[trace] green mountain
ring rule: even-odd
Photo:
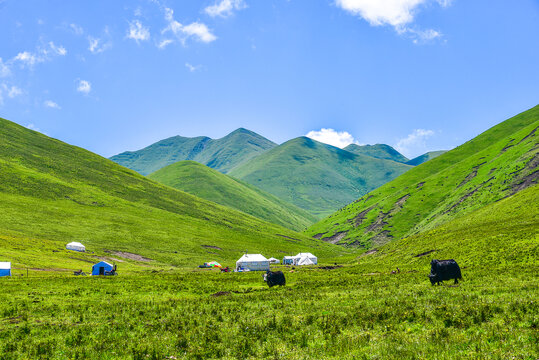
[[[109,158],[121,165],[136,171],[143,175],[147,175],[166,166],[182,160],[193,160],[215,169],[223,173],[228,173],[231,169],[276,146],[273,142],[251,131],[241,128],[220,139],[213,139],[206,137],[198,137],[190,138],[177,136],[162,140],[138,151],[126,152],[113,156]]]
[[[439,156],[443,154],[448,151],[443,150],[441,151],[436,151],[428,152],[415,158],[405,162],[406,164],[414,166],[417,166],[423,163]]]
[[[0,260],[13,262],[15,268],[26,267],[45,269],[88,269],[90,263],[103,259],[118,262],[124,270],[176,266],[193,267],[204,261],[215,260],[231,265],[247,250],[269,256],[279,256],[305,251],[316,252],[322,259],[343,254],[340,250],[277,225],[271,224],[246,214],[157,183],[115,163],[83,149],[69,145],[0,118]],[[76,253],[65,250],[65,244],[78,240],[87,246],[87,253]]]
[[[181,161],[165,167],[149,175],[149,178],[164,184],[222,205],[227,206],[251,215],[263,220],[295,230],[302,230],[315,222],[316,218],[304,210],[287,203],[272,195],[252,185],[233,178],[194,161]]]
[[[254,185],[286,201],[302,208],[317,216],[324,216],[347,204],[362,195],[393,179],[408,170],[410,166],[388,160],[377,159],[370,156],[356,154],[328,145],[316,141],[306,137],[299,137],[274,148],[239,166],[231,171],[230,175]]]
[[[359,199],[308,229],[306,234],[332,242],[351,243],[368,248],[382,244],[394,239],[402,238],[433,229],[447,222],[505,198],[537,183],[538,179],[539,150],[536,131],[539,126],[539,105],[499,124],[460,146],[411,170]]]
[[[398,162],[406,163],[408,160],[405,156],[401,154],[391,146],[383,144],[367,145],[363,145],[351,144],[344,148],[344,150],[357,154],[367,155],[375,158],[382,159],[392,160]],[[409,165],[414,165],[413,163]]]

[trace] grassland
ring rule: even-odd
[[[356,154],[304,137],[299,137],[276,147],[256,157],[232,170],[229,175],[254,185],[288,202],[308,211],[318,217],[326,216],[368,192],[407,171],[411,166],[389,160],[380,159],[360,154]]]
[[[143,149],[135,151],[128,151],[111,157],[112,160],[143,175],[147,175],[173,163],[184,160],[193,160],[225,173],[237,166],[276,146],[273,142],[249,130],[240,128],[220,139],[212,139],[204,136],[192,138],[177,136],[162,140]]]
[[[370,156],[375,158],[382,159],[392,160],[398,162],[406,163],[408,160],[405,156],[401,154],[391,146],[385,144],[365,145],[350,144],[343,149],[356,154],[361,154]]]
[[[462,145],[442,155],[412,169],[401,176],[375,190],[309,228],[306,233],[321,238],[338,238],[344,243],[354,243],[366,248],[374,247],[392,240],[410,236],[414,234],[432,229],[452,220],[500,200],[529,186],[537,184],[538,178],[539,150],[536,131],[539,126],[539,106],[538,106],[501,123]]]
[[[410,165],[417,166],[425,162],[435,158],[443,154],[448,151],[440,150],[442,151],[436,151],[428,152],[410,160],[405,162],[405,163]]]
[[[194,161],[181,161],[165,167],[149,175],[149,178],[166,185],[191,194],[246,213],[263,220],[289,228],[296,231],[303,230],[315,222],[316,218],[304,210],[287,203],[272,195],[252,185],[233,178]]]
[[[88,151],[64,143],[5,120],[0,119],[0,252],[0,261],[12,261],[15,267],[26,267],[44,269],[88,269],[90,263],[103,259],[120,262],[122,267],[144,269],[149,266],[155,268],[190,267],[208,260],[229,261],[239,258],[245,250],[276,257],[301,251],[313,251],[330,256],[339,256],[343,251],[282,227],[268,223],[241,212],[216,204],[155,182]],[[65,243],[79,240],[87,246],[88,253],[82,254],[65,251]],[[137,261],[116,256],[122,252],[135,253],[152,261]]]

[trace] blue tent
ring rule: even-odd
[[[0,277],[7,276],[11,276],[11,262],[0,262]]]
[[[113,270],[113,265],[110,264],[104,261],[102,261],[92,266],[92,275],[105,275],[106,272],[109,272]]]

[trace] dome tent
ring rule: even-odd
[[[0,262],[0,277],[7,276],[11,276],[11,262]]]
[[[272,257],[268,259],[271,265],[272,264],[279,264],[280,262],[281,261],[273,257]]]
[[[66,249],[69,250],[81,252],[85,252],[85,246],[79,242],[71,242],[66,245]]]
[[[299,253],[294,257],[293,261],[293,265],[314,265],[318,264],[318,260],[317,257],[310,253]],[[310,261],[305,260],[306,257]]]
[[[236,263],[236,270],[260,271],[268,271],[270,268],[270,264],[269,260],[260,254],[244,254]]]

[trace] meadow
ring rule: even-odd
[[[539,278],[535,267],[503,267],[488,263],[483,266],[463,267],[463,280],[456,286],[449,282],[442,286],[432,286],[427,278],[428,265],[404,268],[399,274],[391,274],[388,266],[348,265],[329,270],[318,267],[295,269],[281,267],[287,278],[287,286],[269,289],[262,280],[262,273],[221,273],[215,270],[183,270],[171,272],[148,271],[144,274],[125,274],[114,277],[77,277],[61,274],[24,277],[17,273],[11,278],[0,278],[2,293],[0,304],[0,359],[107,359],[120,358],[143,359],[253,359],[257,358],[276,359],[454,359],[458,358],[521,359],[537,359],[539,355],[538,307]]]

